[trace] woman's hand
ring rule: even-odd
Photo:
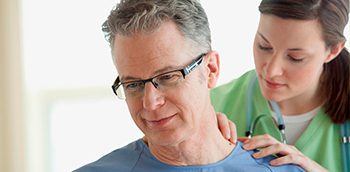
[[[236,144],[237,140],[237,137],[236,126],[232,121],[228,120],[228,118],[222,113],[218,112],[216,113],[217,117],[217,120],[219,129],[224,137],[225,138],[231,142],[231,143]]]
[[[245,138],[243,139],[238,139],[244,143],[243,148],[247,150],[251,150],[259,148],[263,148],[258,152],[253,154],[253,158],[262,158],[274,154],[278,155],[279,157],[275,159],[270,161],[270,165],[276,166],[286,164],[290,164],[290,163],[299,165],[301,167],[305,170],[309,172],[326,172],[327,170],[317,163],[306,156],[302,153],[295,147],[293,145],[289,145],[281,143],[271,136],[267,134],[255,136],[250,139]]]

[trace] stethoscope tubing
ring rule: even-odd
[[[253,98],[253,87],[255,84],[257,80],[257,76],[255,75],[250,81],[248,86],[247,101],[246,128],[246,136],[250,138],[252,137],[255,127],[256,123],[261,119],[261,117],[267,115],[265,114],[260,115],[253,120],[252,120]],[[350,121],[348,121],[341,124],[341,136],[342,148],[343,168],[344,172],[349,172],[350,167],[350,127],[349,125]],[[285,128],[285,124],[279,107],[277,103],[273,101],[269,101],[273,110],[276,114],[277,118],[278,128],[282,137],[282,141],[286,144]]]
[[[342,150],[343,164],[343,168],[344,172],[349,172],[350,158],[350,129],[348,125],[348,122],[345,122],[345,123],[341,125],[341,134]]]
[[[250,138],[252,136],[253,132],[252,118],[253,100],[253,85],[254,87],[256,80],[257,82],[256,75],[254,75],[254,76],[250,81],[248,86],[247,101],[247,109],[246,122],[246,136]]]
[[[247,101],[247,105],[246,124],[247,122],[246,129],[246,136],[250,138],[253,134],[256,123],[260,120],[263,115],[260,115],[253,120],[252,119],[253,99],[253,88],[257,80],[257,78],[255,74],[254,76],[250,81],[248,86]],[[273,101],[269,101],[274,112],[276,113],[278,126],[277,127],[279,130],[282,138],[282,142],[286,144],[285,128],[285,124],[283,119],[282,114],[279,107],[277,103]]]

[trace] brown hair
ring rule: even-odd
[[[349,0],[262,0],[259,7],[259,11],[263,14],[271,14],[286,19],[309,20],[318,20],[322,28],[323,38],[328,49],[331,48],[339,43],[347,41],[343,34],[345,26],[348,22],[349,14]],[[324,63],[324,69],[320,79],[320,85],[319,87],[322,99],[324,99],[324,110],[332,120],[335,123],[342,123],[350,119],[350,111],[349,113],[350,103],[349,99],[350,97],[349,71],[350,63],[350,55],[348,50],[344,47],[338,56],[328,63]]]

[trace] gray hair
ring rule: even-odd
[[[206,14],[199,1],[195,0],[122,0],[111,12],[107,19],[102,26],[102,31],[104,32],[106,40],[110,43],[111,48],[113,49],[115,36],[117,34],[125,36],[129,36],[138,32],[145,32],[143,33],[151,32],[160,27],[162,23],[169,21],[173,21],[184,37],[194,43],[202,51],[206,52],[211,50],[211,37],[208,19]]]

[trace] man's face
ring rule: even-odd
[[[201,123],[205,122],[202,114],[210,103],[208,85],[208,81],[206,77],[208,73],[205,66],[206,62],[206,57],[204,57],[202,64],[174,86],[166,89],[158,89],[154,87],[150,81],[146,83],[143,91],[138,94],[130,95],[126,95],[126,100],[129,110],[134,121],[147,137],[150,143],[157,144],[164,146],[171,145],[175,145],[189,139],[200,127]],[[116,35],[113,50],[114,61],[119,74],[120,80],[124,82],[147,79],[172,70],[182,69],[193,61],[199,54],[194,54],[190,46],[172,22],[166,22],[157,30],[151,33],[140,33],[129,36]]]

